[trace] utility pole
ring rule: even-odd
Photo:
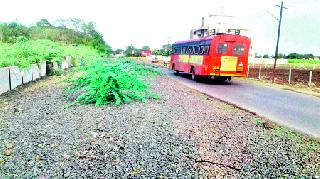
[[[275,77],[275,70],[278,57],[278,50],[280,35],[281,29],[281,25],[282,19],[283,9],[287,9],[287,8],[283,6],[283,1],[281,1],[281,6],[277,5],[276,6],[280,7],[280,15],[278,29],[278,34],[276,47],[275,54],[275,59],[274,63],[273,72],[272,83],[274,83]]]

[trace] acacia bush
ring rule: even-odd
[[[82,74],[75,79],[71,80],[71,85],[70,89],[71,94],[76,94],[76,99],[75,103],[86,104],[90,104],[92,103],[98,106],[108,104],[112,104],[119,105],[123,103],[127,103],[136,100],[145,101],[151,98],[157,98],[157,95],[149,91],[149,85],[145,79],[153,76],[159,74],[154,68],[154,67],[128,60],[122,59],[113,60],[107,59],[109,60],[99,60],[95,61],[86,67],[82,69]]]

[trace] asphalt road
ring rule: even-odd
[[[315,137],[320,138],[320,98],[277,88],[265,86],[261,84],[255,84],[232,79],[232,81],[221,84],[198,82],[193,81],[189,79],[189,75],[183,74],[176,77],[171,70],[163,69],[164,73],[174,78],[183,84],[215,98],[222,100],[248,110],[279,124],[297,130]]]

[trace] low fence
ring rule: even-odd
[[[22,69],[16,66],[12,66],[8,67],[0,68],[0,94],[16,89],[17,87],[28,83],[32,81],[35,81],[47,75],[48,75],[47,63],[48,62],[44,61],[38,64],[32,64],[30,67]],[[62,61],[61,65],[59,65],[55,62],[53,62],[52,68],[56,70],[60,69],[64,70],[69,68],[72,66],[71,61],[71,57],[64,57],[66,58]]]
[[[320,87],[320,69],[310,66],[306,67],[302,67],[290,65],[278,65],[276,69],[275,70],[275,83],[282,84],[301,85],[305,85],[311,87]],[[271,65],[262,65],[264,64],[256,65],[258,64],[254,65],[250,64],[248,69],[247,76],[247,77],[252,78],[254,78],[262,80],[272,80],[273,76],[273,66]]]

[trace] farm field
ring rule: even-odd
[[[314,60],[308,59],[310,60],[300,59],[288,59],[288,63],[296,67],[297,67],[301,66],[300,67],[304,66],[308,68],[314,68],[312,67],[319,68],[320,68],[320,60]]]
[[[23,177],[27,178],[38,177],[44,178],[85,177],[101,178],[120,177],[202,177],[224,177],[228,178],[251,177],[316,177],[320,175],[319,157],[320,153],[320,145],[319,141],[273,124],[257,116],[202,94],[183,85],[177,85],[177,81],[164,75],[144,76],[142,80],[150,84],[150,92],[157,94],[157,98],[149,98],[144,102],[134,101],[120,105],[105,105],[98,107],[94,104],[82,105],[78,103],[71,105],[77,97],[66,92],[72,85],[69,79],[77,73],[71,72],[60,76],[50,77],[37,83],[31,84],[25,88],[0,96],[0,141],[1,145],[0,164],[0,177]]]
[[[316,68],[314,69],[310,66],[309,68],[305,67],[294,67],[292,66],[290,71],[290,66],[286,65],[279,65],[275,71],[275,84],[281,85],[285,88],[298,90],[302,92],[304,91],[308,94],[308,91],[317,95],[320,94],[320,69]],[[255,79],[267,83],[271,83],[273,74],[273,70],[271,66],[259,65],[256,64],[255,66],[249,66],[248,79]]]

